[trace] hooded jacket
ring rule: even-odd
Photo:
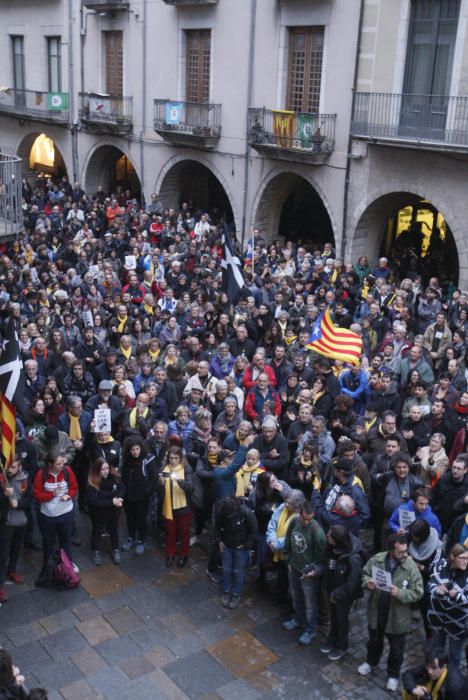
[[[442,531],[440,522],[436,515],[432,511],[431,506],[428,505],[426,509],[422,512],[415,511],[413,500],[409,500],[407,503],[403,503],[394,510],[388,521],[389,527],[392,532],[397,532],[400,528],[400,524],[399,519],[401,511],[408,511],[413,513],[415,517],[415,520],[425,520],[431,528],[435,529],[440,537],[442,536]]]
[[[327,560],[326,577],[325,576],[327,590],[331,596],[331,602],[348,601],[353,601],[363,596],[363,592],[361,586],[361,580],[363,567],[368,558],[368,555],[359,538],[351,534],[351,539],[352,547],[350,551],[333,556],[332,552],[328,552]]]

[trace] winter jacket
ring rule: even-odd
[[[375,630],[379,625],[379,602],[382,596],[388,596],[390,600],[388,614],[385,626],[385,633],[398,635],[408,633],[412,627],[411,616],[411,604],[416,602],[423,596],[423,581],[420,573],[416,565],[411,559],[407,559],[397,566],[392,575],[392,584],[398,588],[398,594],[394,597],[387,592],[375,589],[370,592],[368,603],[368,628]],[[362,580],[362,586],[366,591],[368,582],[372,580],[372,566],[385,570],[386,557],[390,555],[386,552],[380,552],[372,557],[364,566]]]
[[[213,481],[213,491],[215,503],[217,502],[226,496],[235,494],[236,490],[236,480],[235,476],[237,472],[242,467],[246,460],[246,455],[248,448],[244,447],[240,447],[231,464],[226,467],[222,467],[218,466],[214,468],[212,477]],[[208,472],[205,476],[208,477]]]
[[[397,532],[400,528],[400,511],[408,511],[414,513],[415,517],[415,520],[423,520],[427,522],[429,526],[435,529],[440,537],[442,536],[442,530],[440,522],[436,515],[432,511],[431,507],[429,506],[422,512],[416,511],[414,507],[414,501],[410,499],[407,503],[403,503],[394,510],[388,521],[389,528],[393,532]]]
[[[447,559],[441,558],[433,568],[428,585],[430,596],[430,604],[428,612],[428,621],[431,628],[438,631],[445,631],[449,638],[461,640],[466,636],[468,620],[468,572],[452,568]],[[457,595],[452,599],[448,593],[441,594],[437,592],[437,588],[442,585],[449,591],[456,589]]]
[[[438,692],[438,697],[441,700],[465,700],[468,695],[468,681],[459,669],[455,666],[449,663],[448,668],[448,672]],[[430,687],[431,681],[425,665],[421,665],[414,668],[407,669],[402,675],[402,683],[404,688],[409,695],[416,686],[423,686]]]
[[[156,489],[156,462],[153,455],[136,458],[130,458],[123,462],[122,467],[122,481],[125,487],[127,500],[133,502],[142,501]]]
[[[73,500],[78,492],[78,486],[75,475],[71,468],[65,465],[58,475],[54,475],[49,471],[45,472],[43,469],[38,472],[34,480],[34,498],[40,505],[40,512],[48,517],[57,517],[73,510]],[[60,500],[64,495],[68,495],[71,499],[64,501]],[[57,489],[59,493],[55,495]]]
[[[263,369],[260,371],[257,370],[255,375],[252,366],[247,367],[244,374],[242,382],[243,387],[248,391],[256,387],[257,383],[256,379],[258,375],[263,373],[267,375],[269,379],[269,387],[277,387],[276,377],[274,372],[272,368],[268,365],[264,365]],[[254,376],[256,377],[254,380]]]
[[[257,521],[260,535],[266,535],[267,528],[273,513],[284,501],[289,495],[291,490],[288,484],[280,481],[283,488],[281,492],[274,490],[271,499],[259,499],[257,493],[256,489],[252,490],[248,497],[249,503],[255,514]]]
[[[466,539],[465,534],[466,533],[465,526],[468,528],[467,518],[467,514],[462,514],[455,519],[452,524],[447,534],[447,538],[445,548],[447,556],[454,544],[459,543],[464,543]]]
[[[333,480],[331,484],[323,491],[323,509],[330,511],[334,509],[336,501],[339,497],[346,495],[352,498],[355,504],[356,509],[359,515],[361,527],[365,527],[370,518],[370,510],[368,502],[363,490],[354,474],[350,474],[345,483],[341,484]]]
[[[253,421],[260,419],[267,414],[272,414],[279,417],[281,413],[281,404],[278,392],[269,386],[265,396],[257,386],[256,386],[247,393],[244,410],[249,419]],[[265,411],[265,404],[268,403],[272,406],[268,411]]]
[[[454,519],[468,510],[468,506],[464,503],[464,499],[468,491],[468,474],[465,474],[463,479],[459,483],[453,479],[450,471],[449,471],[441,477],[431,492],[431,504],[433,511],[439,519],[444,533],[449,529]]]
[[[295,516],[290,523],[285,537],[283,550],[285,555],[285,560],[296,572],[302,572],[304,568],[311,564],[315,565],[317,575],[321,574],[324,568],[325,558],[326,539],[325,533],[315,520],[303,527],[299,516]]]
[[[298,442],[298,448],[301,452],[306,442],[310,442],[317,447],[318,455],[318,467],[321,479],[323,483],[329,483],[331,476],[331,461],[335,451],[336,446],[333,439],[328,431],[322,431],[317,437],[308,431],[302,435]]]
[[[353,601],[363,596],[361,584],[362,572],[365,561],[367,561],[368,556],[359,538],[351,534],[351,539],[352,547],[349,552],[341,553],[335,557],[331,551],[327,552],[326,575],[326,587],[330,595],[331,602],[335,603],[341,601]]]
[[[26,524],[26,516],[25,512],[31,509],[33,498],[33,494],[32,485],[28,473],[21,468],[16,475],[7,479],[2,473],[0,476],[0,499],[2,502],[0,505],[0,528],[7,524],[14,524],[9,522],[9,511],[13,511],[17,513],[21,512],[25,515],[17,516],[12,516],[24,519],[24,524]],[[13,509],[10,504],[10,500],[5,494],[3,490],[4,486],[12,487],[17,501],[17,507]],[[17,523],[18,527],[21,524]]]
[[[101,483],[99,489],[94,488],[89,482],[86,487],[87,501],[90,511],[91,517],[108,515],[117,509],[112,502],[114,498],[123,498],[125,493],[125,489],[124,485],[120,479],[116,479],[111,473],[106,479],[101,479]]]
[[[231,549],[239,549],[250,550],[254,547],[258,534],[258,526],[254,514],[250,508],[245,505],[240,505],[239,510],[230,516],[224,516],[218,512],[215,514],[215,528],[214,532],[215,540],[221,542],[227,547]]]
[[[72,441],[64,431],[59,430],[58,434],[59,436],[59,440],[57,444],[53,445],[54,453],[57,452],[64,457],[67,464],[71,464],[76,454],[76,450]],[[43,434],[38,436],[35,442],[39,452],[38,466],[41,468],[45,465],[45,460],[51,450],[51,446]]]
[[[286,477],[288,462],[288,446],[286,440],[278,431],[271,441],[267,443],[262,434],[256,437],[251,447],[260,451],[260,461],[262,465],[266,470],[274,473],[278,478],[282,479]],[[271,457],[270,452],[274,449],[277,451],[279,456],[275,457]]]

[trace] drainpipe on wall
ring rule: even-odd
[[[143,17],[142,30],[143,34],[142,41],[142,96],[141,119],[142,124],[140,132],[140,155],[141,195],[142,205],[145,199],[144,195],[145,187],[144,151],[144,136],[146,125],[146,109],[147,87],[146,85],[147,69],[147,0],[144,0],[143,5]]]
[[[74,78],[73,36],[73,0],[68,0],[68,75],[69,99],[69,126],[71,134],[72,156],[73,182],[77,181],[78,177],[77,128],[77,124],[74,122],[75,114],[75,101]]]
[[[249,58],[247,88],[246,130],[246,147],[244,159],[244,177],[243,198],[242,221],[242,250],[244,247],[246,232],[246,222],[247,204],[249,177],[249,158],[250,148],[248,140],[249,110],[252,106],[253,83],[254,65],[255,37],[257,0],[251,0],[250,11],[249,51]]]
[[[358,26],[358,34],[356,48],[355,64],[352,91],[352,100],[350,122],[348,141],[345,178],[344,192],[343,209],[342,234],[341,245],[341,259],[344,261],[347,240],[346,231],[347,214],[348,208],[348,196],[350,179],[352,144],[351,127],[351,122],[353,117],[357,85],[359,62],[361,46],[362,29],[364,9],[364,0],[360,1],[360,10]]]

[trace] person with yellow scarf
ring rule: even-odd
[[[248,496],[250,492],[254,487],[257,478],[259,474],[266,470],[260,465],[260,454],[258,450],[254,449],[250,449],[247,453],[245,463],[236,474],[236,496],[241,497]]]
[[[426,654],[425,664],[406,670],[402,675],[403,690],[402,694],[403,700],[410,700],[418,698],[429,700],[464,700],[467,696],[467,686],[465,677],[457,667],[449,664],[447,653],[440,650],[433,651],[429,644]]]
[[[277,578],[275,599],[279,602],[286,601],[288,589],[288,570],[285,561],[284,549],[286,533],[291,522],[299,513],[305,501],[303,493],[297,489],[293,489],[287,496],[284,503],[279,506],[273,513],[267,528],[266,535],[267,544],[272,553],[273,562],[278,565],[278,578]]]
[[[180,555],[176,566],[182,568],[187,564],[190,544],[190,528],[193,512],[190,496],[194,488],[192,470],[187,462],[182,449],[177,446],[171,446],[168,451],[159,478],[166,535],[166,567],[170,568],[174,563],[176,555],[176,541],[180,539]]]

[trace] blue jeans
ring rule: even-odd
[[[232,549],[225,546],[222,554],[223,576],[223,580],[224,592],[239,596],[241,595],[245,577],[246,569],[249,558],[249,550],[243,549]]]
[[[466,638],[459,639],[455,639],[448,636],[445,630],[438,630],[432,629],[432,649],[445,650],[446,642],[448,637],[449,657],[449,663],[450,663],[460,668]]]
[[[295,614],[294,617],[299,624],[305,627],[307,631],[315,634],[317,625],[317,616],[318,606],[317,602],[318,594],[318,585],[319,579],[314,577],[302,579],[301,573],[292,568],[289,572],[289,587]]]

